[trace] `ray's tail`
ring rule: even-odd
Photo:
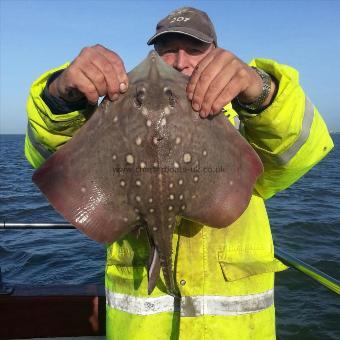
[[[154,289],[155,287],[160,274],[160,263],[159,254],[157,248],[153,245],[151,249],[148,266],[148,294],[150,295]]]
[[[179,297],[180,295],[176,286],[174,278],[174,273],[172,267],[172,261],[171,252],[167,255],[160,253],[154,241],[149,232],[148,231],[148,236],[150,244],[150,255],[148,265],[148,294],[150,295],[153,291],[155,287],[160,276],[160,269],[162,268],[165,284],[168,294],[175,297]]]

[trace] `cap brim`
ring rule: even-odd
[[[157,33],[148,40],[147,45],[151,45],[154,44],[155,40],[161,36],[167,34],[172,33],[176,33],[185,35],[201,41],[207,43],[212,43],[214,42],[213,38],[209,37],[206,35],[202,33],[195,30],[189,29],[191,28],[181,27],[177,28],[173,27],[174,28],[164,30]]]

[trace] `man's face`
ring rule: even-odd
[[[171,33],[165,35],[158,40],[155,45],[155,49],[163,60],[169,65],[185,75],[190,76],[199,62],[214,48],[214,44],[204,43],[198,40],[184,35],[178,34],[169,34]]]

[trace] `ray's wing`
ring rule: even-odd
[[[71,223],[93,239],[100,242],[113,242],[129,232],[137,222],[137,216],[128,202],[128,193],[127,186],[130,181],[130,172],[121,170],[127,165],[117,162],[126,158],[126,153],[129,143],[125,139],[121,121],[118,117],[124,116],[124,109],[119,104],[105,101],[97,110],[90,119],[77,133],[73,138],[47,160],[34,174],[32,179],[56,209]]]
[[[175,184],[175,192],[179,214],[188,219],[212,226],[223,227],[232,223],[241,215],[248,205],[257,179],[263,171],[262,162],[254,150],[222,114],[211,119],[201,119],[196,112],[192,111],[182,99],[179,109],[183,112],[176,121],[172,121],[173,126],[168,129],[172,133],[173,153],[173,164],[178,164],[180,170],[174,174],[172,180]]]

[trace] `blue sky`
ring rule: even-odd
[[[340,1],[155,1],[29,1],[1,0],[1,23],[0,38],[1,47],[0,102],[0,133],[24,133],[26,126],[25,105],[31,82],[45,71],[75,58],[83,47],[99,43],[117,52],[124,60],[127,70],[131,69],[143,59],[150,48],[146,44],[147,39],[153,34],[156,23],[173,9],[183,6],[194,6],[207,12],[215,25],[220,46],[231,51],[244,61],[250,61],[254,56],[274,59],[281,63],[288,64],[299,70],[302,86],[323,115],[331,131],[340,131],[340,68],[339,64],[340,54]]]

